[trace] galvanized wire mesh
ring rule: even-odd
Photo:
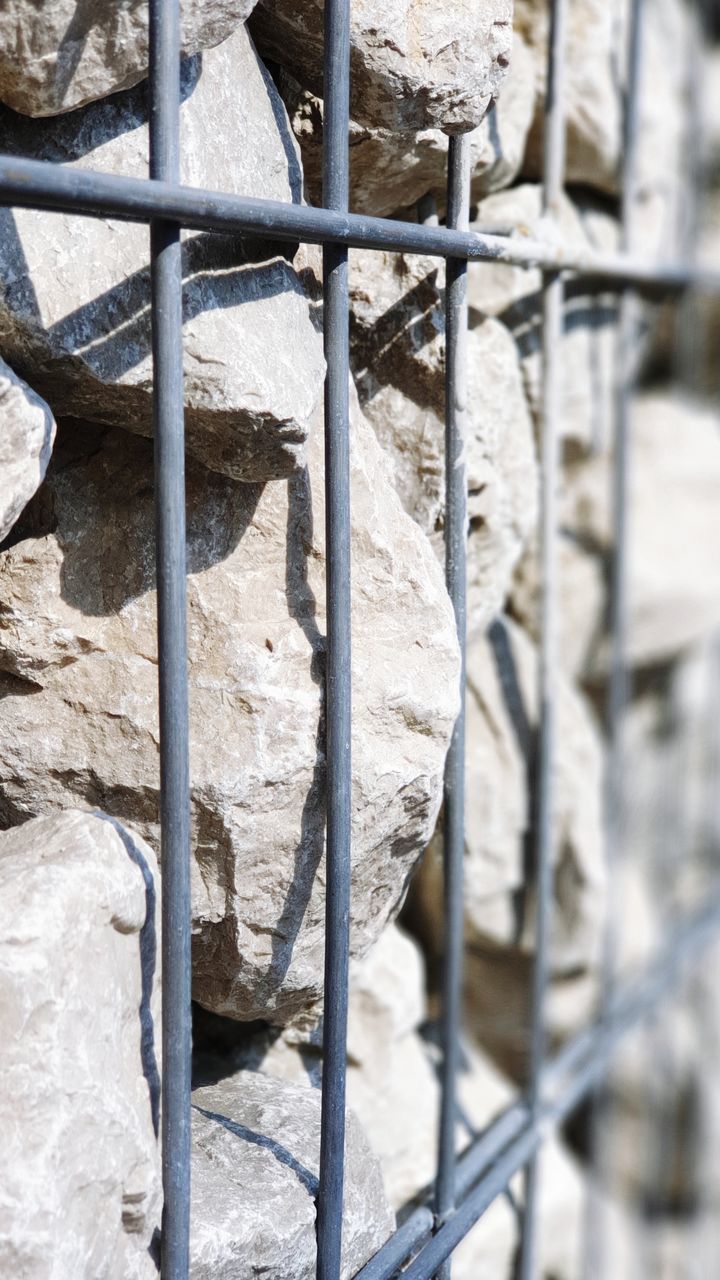
[[[325,0],[324,209],[283,204],[179,186],[179,0],[150,0],[151,163],[147,181],[71,169],[27,159],[0,156],[0,195],[6,204],[145,222],[151,235],[161,766],[163,961],[163,1179],[162,1275],[169,1280],[188,1276],[190,1169],[190,876],[187,655],[186,647],[183,393],[180,234],[183,227],[318,243],[323,245],[327,525],[327,890],[323,1094],[317,1266],[318,1280],[338,1280],[342,1223],[350,893],[352,708],[351,703],[348,248],[425,253],[446,259],[446,574],[463,655],[465,650],[467,486],[463,461],[468,269],[488,261],[542,268],[542,421],[541,616],[536,804],[533,829],[537,908],[529,1082],[524,1094],[458,1157],[455,1142],[456,1087],[461,1010],[464,818],[464,720],[459,716],[447,760],[444,798],[445,952],[441,1024],[442,1051],[440,1136],[434,1198],[417,1208],[359,1274],[358,1280],[389,1280],[404,1264],[407,1280],[449,1277],[453,1250],[518,1171],[526,1171],[519,1274],[526,1280],[538,1274],[538,1154],[546,1137],[589,1096],[602,1116],[602,1083],[618,1041],[663,1004],[720,927],[720,898],[708,894],[699,912],[674,923],[667,948],[631,986],[618,984],[612,927],[606,938],[602,1005],[598,1020],[551,1058],[546,1052],[545,1011],[549,964],[558,610],[557,549],[558,404],[565,281],[572,277],[602,279],[620,291],[615,421],[611,661],[609,710],[608,844],[611,874],[627,772],[623,727],[627,693],[627,444],[631,423],[632,372],[627,357],[639,290],[720,289],[720,277],[696,267],[688,240],[685,259],[652,263],[640,256],[633,236],[637,154],[637,87],[642,58],[642,2],[633,0],[625,113],[621,244],[617,253],[562,250],[557,241],[492,235],[469,229],[469,148],[463,136],[449,140],[447,223],[393,221],[348,214],[350,0]],[[570,0],[551,0],[543,192],[546,225],[556,218],[563,189],[565,36]]]

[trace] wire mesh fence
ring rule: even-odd
[[[631,981],[619,980],[616,912],[610,911],[604,950],[600,1007],[595,1023],[552,1054],[547,1047],[546,1004],[550,964],[559,611],[558,538],[559,399],[564,371],[561,344],[567,283],[576,280],[619,292],[615,378],[607,808],[607,843],[611,885],[617,882],[632,757],[624,725],[628,696],[628,629],[627,520],[633,518],[628,483],[628,443],[632,430],[633,336],[641,293],[720,292],[720,276],[697,266],[686,236],[684,257],[648,262],[637,239],[638,86],[643,64],[643,0],[632,2],[626,74],[620,246],[616,252],[570,249],[556,232],[564,181],[566,36],[572,0],[552,0],[547,75],[541,238],[484,232],[470,224],[470,164],[467,137],[450,137],[446,220],[394,221],[348,213],[350,0],[325,0],[323,208],[278,203],[180,186],[180,17],[178,0],[150,0],[150,172],[147,180],[70,169],[24,158],[0,156],[0,195],[5,204],[148,223],[151,240],[160,713],[163,957],[162,1154],[164,1191],[161,1271],[166,1280],[183,1280],[189,1269],[190,1159],[190,826],[185,561],[181,230],[187,228],[320,244],[323,248],[324,296],[327,570],[327,883],[321,1159],[317,1225],[318,1280],[338,1280],[341,1270],[350,897],[352,704],[351,695],[348,251],[352,248],[420,253],[446,259],[446,576],[463,657],[461,697],[465,692],[467,483],[465,469],[467,276],[489,262],[542,270],[542,326],[539,726],[535,747],[532,846],[537,920],[527,1089],[459,1155],[455,1138],[463,966],[464,714],[459,714],[447,759],[444,792],[444,955],[441,1004],[441,1107],[435,1187],[359,1274],[357,1280],[389,1280],[401,1270],[408,1280],[450,1277],[453,1251],[519,1172],[525,1176],[518,1274],[526,1280],[538,1274],[538,1202],[543,1142],[584,1105],[596,1118],[588,1126],[599,1163],[612,1119],[605,1083],[620,1040],[662,1016],[692,980],[692,965],[719,934],[720,893],[704,886],[701,907],[675,915],[665,944]],[[589,1239],[601,1229],[601,1214],[589,1212]],[[715,831],[701,833],[711,863]],[[666,1152],[656,1163],[667,1168],[673,1162]]]

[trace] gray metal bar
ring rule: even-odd
[[[442,1222],[455,1204],[455,1130],[457,1110],[456,1093],[462,996],[464,815],[466,642],[466,561],[467,521],[466,424],[467,398],[467,263],[453,258],[447,262],[446,289],[445,446],[445,559],[446,581],[454,611],[461,656],[460,707],[446,761],[444,784],[444,867],[443,956],[441,1022],[442,1061],[440,1074],[441,1094],[435,1209],[438,1222]],[[470,154],[467,136],[449,139],[447,221],[450,228],[463,230],[468,226],[470,186]],[[441,1272],[441,1280],[450,1280],[450,1262]]]
[[[153,385],[160,744],[163,992],[162,1001],[162,1160],[164,1200],[161,1245],[162,1280],[186,1280],[189,1270],[191,1027],[190,804],[186,615],[186,575],[182,310],[182,272],[180,230],[175,224],[154,219],[150,224],[151,258]],[[150,177],[173,183],[179,182],[180,20],[178,0],[150,0]]]
[[[0,200],[3,204],[146,222],[159,217],[189,228],[232,234],[270,235],[277,239],[420,253],[445,258],[500,262],[527,268],[537,267],[631,283],[647,289],[676,289],[690,285],[712,292],[720,292],[720,272],[704,269],[694,263],[653,261],[620,253],[604,253],[589,249],[571,250],[527,237],[506,237],[473,230],[465,232],[430,226],[232,195],[168,183],[69,169],[58,164],[0,155]]]
[[[516,1101],[496,1118],[457,1160],[455,1175],[455,1194],[458,1201],[463,1200],[503,1150],[528,1125],[529,1113],[527,1106],[521,1101]],[[357,1276],[356,1280],[391,1280],[398,1268],[429,1236],[434,1223],[434,1217],[424,1205],[414,1212]]]
[[[543,272],[542,365],[542,442],[540,557],[540,641],[538,667],[538,731],[534,778],[535,814],[533,852],[536,892],[535,958],[532,983],[528,1094],[532,1118],[537,1118],[541,1104],[540,1090],[546,1045],[546,999],[550,966],[550,931],[553,891],[553,839],[555,726],[557,651],[557,494],[559,459],[560,362],[563,321],[564,284],[559,272]],[[567,0],[551,0],[546,93],[542,208],[544,217],[559,218],[565,166],[565,118],[564,95]],[[533,1280],[537,1273],[539,1169],[537,1155],[534,1151],[525,1173],[525,1198],[521,1224],[520,1280]]]
[[[620,300],[615,359],[615,425],[611,479],[611,513],[613,533],[609,594],[610,637],[610,665],[607,705],[606,827],[605,858],[607,873],[606,917],[600,968],[599,1018],[604,1019],[612,1002],[616,978],[620,901],[616,891],[619,854],[622,843],[625,776],[624,716],[629,692],[627,652],[628,634],[628,486],[630,416],[639,300],[636,292],[626,289]],[[637,196],[637,176],[639,89],[642,54],[643,0],[631,0],[623,134],[620,248],[629,253],[633,238],[633,213]],[[603,1122],[606,1092],[600,1083],[593,1099],[590,1126],[590,1161],[595,1175],[589,1179],[584,1266],[586,1277],[601,1277],[604,1264],[604,1205],[597,1193],[605,1162],[603,1147],[607,1127]]]
[[[457,1199],[462,1200],[472,1187],[483,1175],[507,1144],[516,1137],[527,1124],[530,1118],[530,1112],[525,1102],[519,1100],[509,1105],[504,1112],[500,1114],[460,1157],[457,1162],[455,1186]]]
[[[653,1011],[661,1000],[678,985],[691,963],[696,962],[703,949],[716,939],[720,925],[720,899],[716,897],[704,908],[689,918],[680,928],[676,941],[665,949],[640,979],[631,985],[617,1005],[612,1018],[596,1026],[587,1056],[564,1083],[559,1096],[543,1101],[537,1113],[502,1152],[483,1177],[402,1274],[403,1280],[431,1280],[447,1258],[519,1170],[528,1164],[542,1142],[570,1115],[606,1072],[609,1059],[623,1037]]]
[[[345,1125],[351,859],[351,656],[348,252],[346,247],[326,244],[323,250],[324,298],[324,341],[327,368],[325,390],[326,587],[327,603],[326,742],[327,796],[326,888],[322,1107],[317,1234],[317,1280],[338,1280],[341,1268]],[[349,0],[325,0],[323,200],[329,208],[342,214],[347,212],[349,180],[349,65],[350,31]]]
[[[434,1219],[432,1212],[424,1206],[417,1209],[395,1232],[381,1249],[356,1275],[355,1280],[390,1280],[405,1262],[431,1235]]]

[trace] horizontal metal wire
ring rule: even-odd
[[[640,975],[617,994],[602,1022],[582,1032],[549,1061],[543,1073],[542,1102],[534,1120],[526,1103],[520,1098],[509,1106],[468,1149],[458,1163],[458,1207],[430,1239],[429,1211],[423,1206],[412,1215],[356,1276],[356,1280],[390,1280],[420,1241],[427,1241],[402,1275],[404,1280],[429,1280],[512,1179],[524,1167],[542,1142],[573,1112],[607,1070],[608,1061],[621,1039],[652,1013],[660,1001],[678,985],[690,965],[720,933],[720,894],[679,925],[675,938]],[[471,1168],[478,1178],[470,1180],[467,1175]]]
[[[0,200],[3,204],[144,222],[159,218],[190,228],[230,234],[260,236],[291,241],[424,254],[444,258],[459,258],[474,262],[489,261],[522,267],[566,271],[648,288],[674,289],[690,285],[711,293],[720,292],[720,273],[689,262],[655,262],[625,254],[573,249],[527,237],[510,237],[473,230],[469,232],[234,195],[169,183],[75,169],[47,162],[0,155]]]

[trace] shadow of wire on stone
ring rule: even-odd
[[[208,1110],[193,1102],[193,1109],[207,1119],[219,1124],[239,1139],[267,1150],[282,1164],[293,1172],[311,1197],[315,1199],[318,1193],[318,1179],[280,1143],[266,1135],[260,1134],[244,1125],[237,1122],[224,1115]]]
[[[514,931],[514,945],[519,945],[525,926],[529,901],[537,888],[537,869],[535,853],[534,822],[537,794],[537,733],[528,716],[523,693],[518,676],[517,666],[505,623],[499,617],[489,626],[487,634],[504,702],[526,770],[528,803],[528,823],[523,836],[523,885],[513,893]]]
[[[93,816],[108,824],[115,830],[132,862],[137,866],[142,874],[145,888],[146,914],[139,936],[141,975],[141,999],[139,1011],[141,1032],[141,1054],[142,1072],[148,1086],[152,1121],[155,1137],[159,1135],[159,1120],[161,1084],[155,1048],[155,1032],[151,1003],[157,958],[157,931],[156,927],[157,897],[155,882],[143,853],[124,825],[113,817],[97,810]]]
[[[316,623],[317,602],[308,581],[308,562],[313,549],[313,509],[309,474],[306,468],[288,481],[288,501],[286,555],[286,594],[288,610],[306,637],[311,649],[310,674],[320,693],[320,711],[315,742],[315,763],[300,820],[300,833],[294,856],[294,864],[286,899],[272,936],[272,954],[268,977],[274,989],[283,982],[291,964],[293,949],[306,914],[324,848],[326,779],[325,768],[325,666],[326,642]]]

